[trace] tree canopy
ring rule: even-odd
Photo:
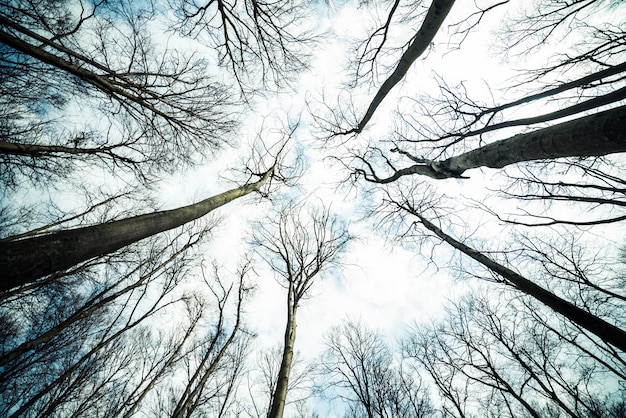
[[[624,227],[626,219],[626,5],[620,0],[339,1],[263,0],[0,0],[0,415],[12,417],[256,416],[433,417],[622,417],[626,412],[626,300]]]

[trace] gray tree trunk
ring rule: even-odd
[[[408,48],[404,53],[394,71],[383,83],[372,100],[363,118],[359,123],[358,127],[353,131],[358,133],[362,131],[386,96],[390,92],[392,88],[402,80],[413,63],[416,60],[423,54],[432,41],[452,7],[455,1],[453,0],[433,0],[433,1],[421,26]]]
[[[469,169],[480,167],[501,168],[518,162],[576,156],[601,156],[626,151],[626,106],[617,108],[559,124],[527,133],[519,134],[509,138],[489,144],[463,154],[442,161],[438,166],[444,170],[454,173],[461,173]]]
[[[467,170],[480,167],[499,168],[521,162],[569,157],[586,157],[601,156],[617,153],[626,152],[626,105],[530,132],[516,135],[441,161],[426,161],[397,171],[388,178],[373,178],[368,180],[379,183],[390,183],[405,175],[425,175],[436,179],[459,178]]]
[[[57,232],[41,236],[12,241],[0,242],[0,291],[5,291],[17,286],[23,285],[95,257],[106,255],[130,244],[151,236],[183,225],[199,218],[219,207],[259,189],[271,176],[273,170],[268,170],[259,181],[239,187],[190,205],[170,210],[160,211],[96,225]]]
[[[510,285],[541,302],[556,312],[595,335],[600,339],[626,353],[626,331],[619,328],[561,298],[513,271],[498,263],[492,259],[470,247],[452,238],[435,225],[426,219],[418,212],[408,209],[409,212],[418,217],[424,226],[450,245],[457,249],[499,275]]]
[[[293,285],[290,282],[288,300],[288,308],[287,323],[285,331],[284,342],[281,364],[278,375],[275,392],[272,397],[270,410],[268,414],[268,418],[281,418],[283,417],[288,389],[290,372],[293,359],[296,334],[296,317],[297,303],[294,296]]]

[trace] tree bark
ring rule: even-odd
[[[393,72],[383,83],[372,100],[363,118],[354,132],[360,133],[369,121],[378,107],[392,88],[402,80],[415,60],[420,57],[431,43],[446,17],[454,4],[455,0],[433,0],[422,25],[416,34],[413,40],[400,59],[398,64]]]
[[[44,155],[59,154],[94,154],[110,152],[114,147],[88,148],[73,147],[57,145],[47,145],[29,144],[15,143],[4,141],[0,141],[0,153],[4,154],[13,155],[31,156],[35,157]]]
[[[289,376],[293,359],[294,350],[296,335],[296,315],[297,303],[295,300],[292,282],[290,285],[288,299],[288,315],[284,338],[284,345],[280,367],[275,391],[272,397],[271,407],[267,418],[282,418],[284,411],[289,382]]]
[[[408,175],[423,175],[436,179],[461,178],[463,173],[467,170],[480,167],[499,168],[521,162],[569,157],[586,157],[601,156],[617,153],[626,152],[626,105],[533,131],[516,135],[441,161],[426,161],[398,170],[388,178],[379,178],[373,174],[365,180],[377,183],[389,183]],[[409,155],[405,152],[395,149],[393,151]]]
[[[509,138],[492,143],[468,152],[445,160],[437,165],[444,171],[460,174],[469,169],[480,167],[500,168],[519,162],[575,156],[587,157],[592,156],[601,156],[626,151],[626,106],[620,107],[527,133],[519,134]]]
[[[626,353],[626,331],[619,328],[561,298],[524,277],[472,248],[452,238],[435,225],[423,217],[419,212],[402,207],[419,218],[423,225],[443,240],[455,248],[504,278],[507,283],[524,293],[536,299],[571,321],[592,333],[605,342],[616,347]]]
[[[106,255],[130,244],[151,236],[183,225],[191,221],[198,219],[217,208],[254,191],[258,191],[271,175],[273,170],[268,170],[259,181],[239,187],[190,205],[170,210],[160,211],[96,225],[57,232],[47,235],[0,243],[0,291],[5,291],[17,286],[23,285],[95,257]]]

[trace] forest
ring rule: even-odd
[[[0,0],[0,417],[39,417],[496,418],[625,418],[626,409],[626,1],[615,0]]]

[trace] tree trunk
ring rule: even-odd
[[[275,391],[272,397],[271,407],[267,418],[282,418],[284,411],[288,389],[289,377],[293,358],[296,335],[296,314],[297,304],[294,297],[293,284],[290,282],[288,298],[288,309],[287,322],[284,339],[284,348]]]
[[[413,157],[408,153],[396,148],[391,151],[407,155],[415,161],[422,160],[417,164],[397,170],[388,178],[380,178],[373,174],[365,180],[383,184],[394,182],[401,177],[409,175],[422,175],[437,179],[462,178],[462,174],[467,170],[480,167],[499,168],[521,162],[569,157],[586,157],[601,156],[617,153],[626,152],[626,105],[533,131],[516,135],[441,161],[430,161]]]
[[[91,226],[61,231],[42,236],[0,243],[0,291],[5,291],[17,286],[23,285],[95,257],[106,255],[130,244],[164,231],[178,227],[203,216],[215,209],[238,198],[259,190],[272,174],[272,170],[268,170],[259,181],[236,188],[193,204],[175,209],[151,213]]]
[[[613,153],[626,152],[626,106],[620,107],[534,131],[520,134],[489,144],[437,163],[433,163],[433,168],[441,173],[450,173],[449,177],[459,176],[466,170],[480,167],[501,168],[511,164],[528,161],[578,156],[582,157],[607,155]]]
[[[73,147],[57,145],[48,145],[26,144],[15,143],[4,141],[0,141],[0,153],[4,154],[13,155],[31,156],[33,157],[58,154],[70,154],[74,155],[83,154],[94,154],[111,152],[114,147],[86,148]]]
[[[455,1],[453,0],[433,0],[422,25],[416,34],[412,42],[402,56],[398,64],[393,72],[384,82],[377,92],[369,106],[365,115],[354,132],[360,133],[369,121],[378,107],[392,88],[402,80],[413,63],[416,60],[423,54],[432,41],[452,7]]]
[[[418,212],[411,209],[404,208],[420,219],[423,225],[443,240],[455,248],[504,278],[508,284],[543,303],[556,312],[561,314],[574,323],[589,331],[605,342],[614,346],[626,353],[626,332],[619,328],[561,298],[513,271],[496,262],[487,256],[460,242],[448,235],[435,225],[426,219]]]

